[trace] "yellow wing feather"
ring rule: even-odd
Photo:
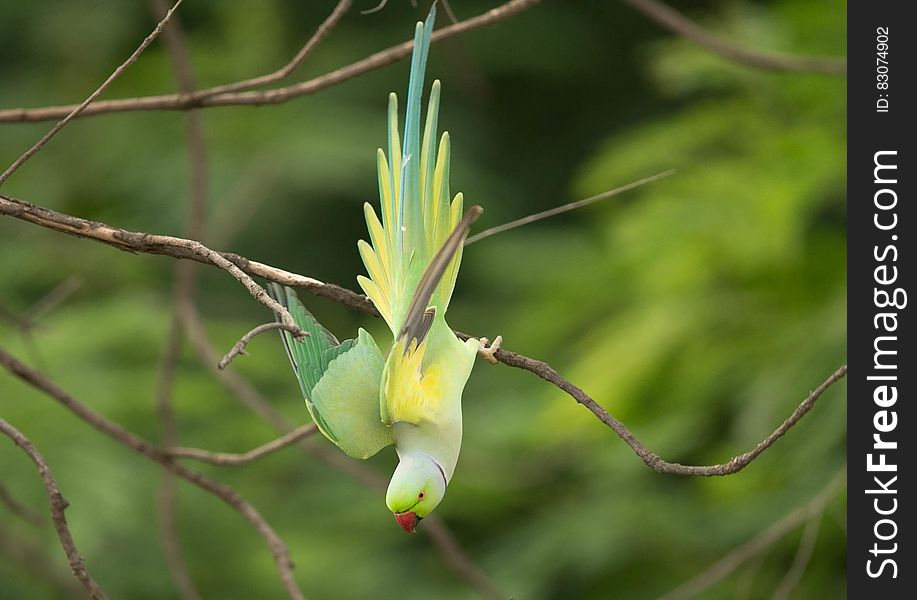
[[[442,379],[441,375],[442,367],[437,361],[431,364],[422,372],[422,365],[426,349],[426,341],[416,346],[416,340],[412,341],[412,347],[404,353],[404,341],[400,340],[393,347],[385,374],[383,395],[388,400],[383,403],[383,421],[389,423],[397,421],[415,424],[423,420],[436,422],[443,394],[441,390]]]

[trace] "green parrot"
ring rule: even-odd
[[[359,276],[357,280],[393,332],[393,344],[385,357],[371,335],[361,328],[356,338],[340,342],[314,319],[290,289],[273,284],[269,290],[309,335],[300,341],[284,330],[280,333],[312,419],[323,434],[351,457],[366,459],[392,443],[400,460],[386,492],[386,503],[401,527],[409,533],[441,503],[457,464],[462,438],[461,395],[478,352],[491,359],[498,342],[488,348],[486,340],[459,340],[447,324],[445,315],[458,273],[465,236],[482,209],[475,205],[462,217],[463,199],[461,192],[450,201],[449,180],[450,149],[448,132],[435,144],[440,88],[439,80],[432,84],[424,132],[420,137],[420,115],[423,78],[435,13],[435,5],[425,23],[417,23],[409,84],[403,150],[399,139],[397,97],[391,93],[388,108],[388,159],[381,148],[377,153],[381,220],[369,203],[363,206],[371,244],[360,239],[358,248],[369,277]]]

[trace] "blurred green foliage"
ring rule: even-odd
[[[503,334],[508,348],[547,360],[624,422],[661,456],[684,463],[717,463],[752,447],[845,358],[845,79],[814,75],[762,73],[734,65],[659,30],[620,2],[573,7],[548,1],[508,21],[434,46],[428,73],[444,80],[441,124],[453,134],[452,188],[487,209],[478,230],[673,167],[677,175],[602,204],[482,241],[468,250],[449,319],[456,328],[481,335]],[[654,474],[609,430],[567,396],[527,373],[481,363],[465,391],[466,438],[457,474],[439,513],[500,590],[517,598],[650,598],[676,587],[817,493],[844,465],[845,383],[836,384],[799,426],[741,474],[712,480]],[[386,92],[407,87],[405,61],[279,106],[211,109],[204,114],[210,162],[207,241],[264,262],[352,287],[362,270],[354,243],[365,234],[361,204],[375,199],[374,148],[384,144]],[[20,314],[71,274],[83,281],[79,291],[42,320],[30,346],[10,323],[0,320],[0,342],[89,405],[141,435],[159,440],[153,393],[169,324],[174,260],[146,255],[134,256],[4,218],[0,222],[0,305]],[[381,495],[292,448],[248,467],[200,469],[236,488],[259,508],[290,546],[301,586],[313,598],[466,598],[473,592],[449,571],[425,536],[404,536],[387,512]],[[178,598],[159,546],[154,514],[159,468],[128,452],[8,375],[0,375],[0,414],[29,435],[50,463],[71,506],[66,515],[91,572],[113,598]],[[187,168],[181,114],[164,112],[105,115],[75,122],[10,180],[3,192],[72,214],[144,231],[181,234],[186,210]],[[65,104],[83,97],[146,36],[152,21],[145,2],[0,2],[0,106]],[[208,86],[266,72],[286,61],[331,9],[334,2],[186,2],[180,11],[200,82]],[[265,544],[238,515],[195,488],[179,484],[180,539],[194,579],[206,598],[271,598],[283,595]],[[719,34],[757,48],[839,56],[845,53],[844,3],[724,0],[687,6],[690,15]],[[211,377],[185,344],[174,393],[183,445],[243,452],[276,436]],[[47,570],[67,571],[51,527],[32,528],[0,507],[0,598],[62,598]],[[360,1],[294,78],[324,73],[405,39],[425,9],[391,0],[381,13],[361,15],[373,3]],[[209,331],[222,350],[269,315],[226,274],[201,268],[199,300]],[[233,366],[297,424],[308,419],[278,339],[264,335]],[[844,499],[828,504],[813,556],[794,598],[844,597]],[[789,569],[799,541],[798,530],[703,594],[707,598],[769,597]],[[173,90],[169,58],[156,43],[105,95],[111,99]],[[11,444],[0,441],[0,482],[21,501],[44,512],[47,499],[33,467]],[[362,326],[381,333],[382,323],[304,294],[306,304],[340,337]],[[8,165],[51,124],[1,125],[0,162]],[[8,549],[27,542],[45,554],[50,567],[23,564]],[[460,19],[484,12],[492,3],[451,1]],[[387,478],[395,459],[387,450],[368,463]]]

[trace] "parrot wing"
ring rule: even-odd
[[[381,412],[383,422],[390,424],[397,422],[416,424],[422,421],[437,422],[443,401],[461,390],[470,373],[470,368],[477,350],[477,343],[467,344],[460,342],[446,324],[442,314],[437,314],[437,306],[428,304],[456,252],[460,249],[471,225],[483,211],[479,206],[472,206],[433,258],[418,284],[402,328],[388,357],[382,379]]]
[[[358,337],[341,343],[306,310],[292,289],[271,283],[268,290],[272,297],[288,310],[298,325],[309,334],[303,341],[296,340],[289,331],[281,330],[281,337],[299,383],[308,411],[319,430],[346,453],[355,458],[367,458],[393,442],[391,431],[381,420],[379,405],[380,384],[384,367],[384,359],[372,336],[363,329],[359,330]]]

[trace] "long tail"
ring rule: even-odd
[[[443,132],[436,150],[435,144],[441,83],[437,79],[432,85],[423,136],[420,136],[421,102],[424,74],[435,15],[435,4],[425,22],[416,24],[406,112],[403,150],[399,139],[397,97],[393,92],[389,97],[388,118],[388,156],[379,148],[377,155],[381,220],[368,202],[364,208],[371,244],[361,240],[358,247],[369,277],[359,276],[358,281],[396,335],[402,330],[415,293],[425,270],[462,218],[463,198],[460,192],[450,202],[449,177],[450,151],[448,132]],[[440,282],[431,295],[430,304],[443,314],[446,310],[455,284],[462,252],[460,247],[444,272]]]

